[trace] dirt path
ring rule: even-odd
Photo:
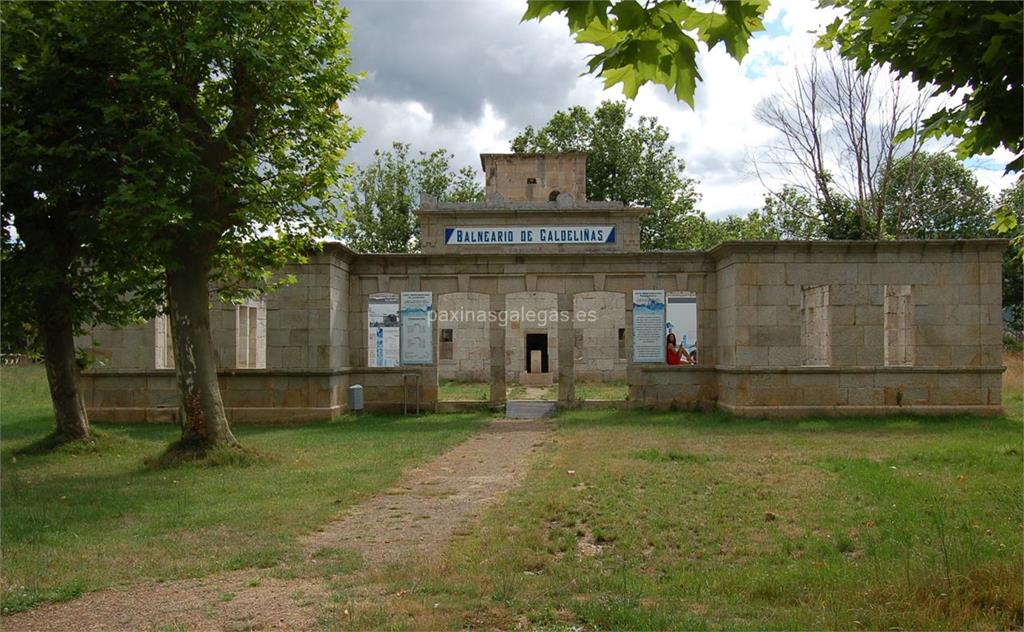
[[[527,470],[529,453],[543,442],[548,427],[541,421],[497,420],[468,440],[432,461],[406,473],[397,485],[350,509],[341,519],[302,540],[306,558],[302,567],[236,571],[199,579],[171,581],[95,592],[69,602],[53,604],[0,619],[0,628],[6,631],[163,630],[315,630],[329,598],[325,575],[318,570],[327,554],[338,548],[358,551],[365,561],[367,572],[406,557],[443,553],[456,528],[479,514],[480,510],[517,485]]]

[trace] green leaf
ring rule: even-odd
[[[637,0],[601,1],[529,0],[523,19],[543,19],[555,13],[564,13],[577,43],[598,45],[605,50],[587,60],[589,73],[601,76],[606,87],[621,83],[625,94],[632,99],[647,82],[662,85],[693,107],[696,83],[700,78],[696,62],[697,43],[685,30],[691,30],[711,48],[722,42],[733,59],[741,61],[749,51],[749,40],[753,32],[763,30],[763,16],[769,0],[721,0],[725,12],[699,11],[683,0],[669,0],[641,5]]]
[[[585,29],[576,34],[575,39],[577,43],[585,43],[598,45],[606,49],[612,47],[624,39],[626,35],[620,31],[612,31],[607,25],[595,20]]]
[[[1003,234],[1007,233],[1018,227],[1018,220],[1014,211],[1008,207],[1003,207],[996,210],[995,215],[995,219],[993,227],[998,233]]]
[[[520,20],[523,22],[534,19],[541,20],[556,12],[563,11],[565,2],[554,0],[527,0],[527,8]]]
[[[625,30],[633,30],[639,28],[644,24],[646,17],[646,13],[639,3],[634,0],[623,0],[612,6],[611,13],[615,15],[617,19],[616,27]]]
[[[576,0],[565,3],[567,6],[566,14],[568,21],[570,31],[575,32],[587,28],[595,19],[604,24],[608,24],[609,20],[608,15],[608,10],[612,3],[607,0]]]
[[[987,49],[980,60],[984,63],[989,63],[1001,52],[1005,38],[1002,34],[992,37],[992,38]]]

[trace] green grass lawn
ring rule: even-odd
[[[507,400],[537,400],[556,401],[558,398],[558,384],[539,386],[530,385],[528,386],[512,383],[507,386],[506,393]]]
[[[596,382],[578,381],[575,385],[575,391],[576,399],[583,400],[626,401],[628,398],[628,386],[625,381]]]
[[[160,454],[179,432],[172,426],[94,424],[102,436],[95,449],[67,449],[51,454],[29,456],[16,453],[46,435],[54,425],[42,368],[0,368],[2,456],[2,602],[6,613],[123,582],[204,575],[219,570],[269,566],[297,557],[299,549],[296,538],[339,516],[344,509],[394,482],[403,470],[451,447],[487,423],[486,415],[364,416],[302,426],[236,426],[239,441],[267,457],[250,466],[150,468],[143,461]]]
[[[486,628],[743,629],[839,628],[998,629],[1022,627],[1024,534],[1021,395],[1007,392],[1008,418],[912,418],[758,421],[713,414],[624,411],[571,411],[558,416],[553,438],[534,455],[530,473],[522,486],[466,527],[440,558],[334,579],[338,617],[327,625],[342,628]],[[114,584],[206,574],[222,570],[298,562],[298,538],[395,480],[402,470],[447,449],[487,422],[483,415],[367,416],[304,427],[236,427],[240,440],[268,457],[250,466],[148,468],[144,460],[159,454],[178,432],[170,426],[96,424],[102,435],[97,447],[32,456],[14,454],[49,433],[53,419],[40,369],[0,369],[2,452],[2,599],[7,612]]]
[[[390,569],[379,577],[388,599],[363,602],[356,586],[339,586],[336,597],[348,612],[334,621],[343,628],[389,628],[778,629],[999,629],[1022,627],[1022,519],[1022,426],[1019,391],[1006,398],[1013,417],[989,419],[958,417],[766,421],[733,419],[720,414],[575,411],[559,415],[555,437],[537,456],[526,482],[453,543],[443,560]]]
[[[469,382],[449,380],[441,380],[438,395],[440,401],[488,401],[490,396],[490,385],[484,382]],[[628,397],[628,387],[625,382],[576,382],[576,398],[582,400],[596,400],[625,401]],[[545,387],[526,387],[518,385],[511,385],[507,392],[508,399],[530,399],[557,400],[558,393],[557,385]]]
[[[472,382],[452,380],[440,380],[438,387],[438,397],[440,401],[489,401],[490,397],[490,385],[485,382]]]

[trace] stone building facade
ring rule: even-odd
[[[247,305],[214,304],[211,319],[220,360],[222,395],[232,421],[270,422],[322,419],[346,412],[348,386],[362,384],[368,409],[398,409],[418,403],[423,410],[452,406],[438,400],[438,379],[458,375],[489,382],[492,405],[504,402],[507,383],[523,379],[530,357],[544,362],[539,376],[557,384],[560,406],[576,406],[575,382],[584,379],[627,379],[630,406],[719,408],[740,415],[773,416],[915,413],[997,413],[1001,411],[1001,265],[1004,240],[857,242],[726,242],[708,251],[641,251],[639,219],[645,210],[585,200],[585,154],[484,156],[487,202],[449,205],[424,198],[420,210],[421,254],[362,254],[331,242],[305,264],[288,267],[296,282]],[[172,359],[166,351],[167,328],[158,320],[132,327],[94,330],[80,340],[101,362],[83,376],[87,408],[96,419],[171,421],[177,409]],[[372,294],[431,291],[434,309],[432,362],[417,365],[371,366],[367,306]],[[699,363],[684,366],[635,361],[633,292],[639,289],[683,293],[695,302]],[[441,311],[507,312],[530,307],[570,314],[593,311],[601,316],[591,323],[559,318],[544,322],[442,321]]]

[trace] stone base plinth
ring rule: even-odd
[[[526,372],[520,374],[518,382],[524,386],[551,386],[554,382],[552,373],[524,373]]]

